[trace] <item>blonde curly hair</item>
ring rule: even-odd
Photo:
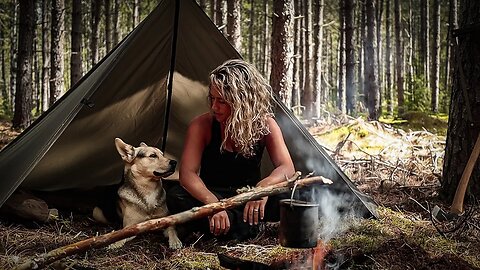
[[[238,151],[242,155],[247,158],[255,155],[255,146],[264,136],[269,134],[270,132],[267,122],[268,117],[273,117],[272,94],[271,87],[266,80],[253,65],[239,59],[232,59],[225,62],[210,73],[210,86],[214,85],[219,91],[222,97],[231,107],[231,114],[226,121],[225,126],[225,135],[221,145],[221,152],[225,148],[226,140],[229,134]]]

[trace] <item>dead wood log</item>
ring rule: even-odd
[[[16,190],[0,208],[0,214],[10,215],[24,220],[35,221],[44,223],[50,221],[58,216],[58,211],[55,209],[50,209],[45,201],[24,190]]]
[[[123,239],[150,231],[166,228],[173,225],[184,223],[188,221],[212,215],[218,212],[241,205],[249,201],[258,199],[266,196],[270,196],[288,192],[293,186],[302,187],[310,185],[315,183],[320,184],[329,184],[334,183],[329,179],[319,176],[310,177],[299,179],[300,174],[298,171],[294,176],[286,181],[273,185],[265,187],[252,188],[247,191],[232,197],[221,200],[221,201],[194,208],[180,213],[161,218],[150,220],[102,235],[90,238],[65,246],[58,248],[47,253],[41,254],[34,257],[17,266],[15,269],[37,269],[65,257],[85,251],[89,249],[103,247]]]

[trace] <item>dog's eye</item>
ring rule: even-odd
[[[153,158],[157,158],[157,155],[155,154],[150,154],[150,156],[148,157]]]

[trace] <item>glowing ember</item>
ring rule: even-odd
[[[325,268],[325,257],[331,248],[329,245],[324,244],[322,240],[318,240],[317,243],[317,247],[313,248],[312,269],[315,270],[324,270]]]

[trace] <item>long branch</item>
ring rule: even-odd
[[[47,253],[41,254],[34,257],[17,266],[15,269],[37,269],[65,257],[82,252],[92,248],[99,248],[126,238],[150,231],[154,230],[163,229],[173,225],[184,223],[191,220],[212,215],[218,212],[241,205],[249,201],[258,199],[267,196],[277,195],[277,194],[289,192],[291,187],[295,185],[299,187],[307,186],[315,183],[328,184],[334,183],[330,180],[321,176],[317,176],[298,179],[300,173],[297,172],[294,176],[286,181],[271,186],[254,188],[250,190],[232,197],[221,200],[221,201],[194,208],[180,213],[157,219],[153,219],[126,227],[122,229],[98,236],[90,238],[58,248]]]

